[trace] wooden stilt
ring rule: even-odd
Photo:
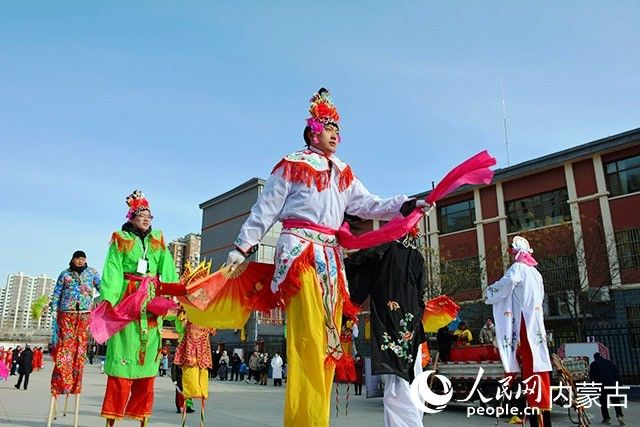
[[[184,401],[182,409],[182,427],[185,427],[186,423],[186,412],[187,406],[186,399],[184,399]]]
[[[200,423],[200,427],[204,427],[205,426],[204,422],[205,418],[205,398],[201,398],[201,410]]]
[[[54,400],[53,418],[55,420],[57,420],[57,396]]]
[[[75,397],[75,406],[74,421],[73,425],[74,427],[78,427],[79,411],[79,406],[80,394],[76,394]]]
[[[52,395],[51,398],[48,416],[47,427],[51,427],[54,415],[55,406],[56,402],[56,397]]]
[[[63,411],[63,417],[66,417],[67,409],[69,394],[66,394],[65,397],[65,401]]]

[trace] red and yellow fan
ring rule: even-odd
[[[239,329],[243,328],[252,311],[257,310],[267,312],[281,304],[279,295],[272,293],[269,286],[276,267],[272,264],[252,262],[245,262],[232,271],[229,267],[224,266],[214,273],[189,282],[187,286],[187,295],[179,298],[190,321],[200,326],[219,329]]]
[[[443,327],[455,320],[460,309],[459,305],[449,297],[445,295],[440,295],[438,297],[428,300],[425,306],[422,318],[423,327],[425,332],[436,332]]]

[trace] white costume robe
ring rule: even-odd
[[[547,343],[547,339],[543,315],[544,289],[542,277],[536,268],[521,262],[515,262],[507,271],[502,278],[487,288],[487,297],[485,304],[493,304],[493,313],[495,321],[496,337],[501,358],[505,371],[509,373],[520,372],[520,367],[516,358],[516,351],[519,343],[521,318],[523,318],[526,326],[527,335],[533,358],[533,372],[546,372],[552,370]]]
[[[281,357],[279,356],[274,356],[272,359],[271,363],[272,371],[272,378],[275,379],[282,379],[283,371],[282,366],[283,368],[283,361]]]
[[[413,403],[411,399],[411,392],[410,383],[405,379],[393,374],[382,374],[384,385],[384,393],[383,398],[385,427],[423,427],[423,413]],[[422,347],[420,344],[413,367],[414,375],[416,378],[422,371]]]

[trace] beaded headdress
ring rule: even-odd
[[[307,125],[311,128],[312,132],[316,134],[320,133],[325,125],[330,124],[338,126],[340,117],[335,106],[332,101],[330,92],[323,87],[317,91],[310,100],[311,104],[309,108],[310,117],[307,120]]]
[[[144,194],[141,190],[136,190],[126,198],[126,202],[129,208],[126,218],[130,220],[136,215],[141,212],[145,210],[150,211],[150,207],[149,203]]]

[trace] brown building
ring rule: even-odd
[[[189,262],[197,264],[200,260],[201,238],[201,234],[190,233],[185,236],[169,243],[169,248],[174,260],[178,274],[179,276],[183,273],[185,264]]]
[[[640,328],[640,185],[640,128],[627,132],[601,139],[496,171],[493,182],[488,186],[465,187],[438,203],[437,209],[422,226],[427,236],[427,255],[432,294],[446,293],[465,303],[462,314],[481,322],[484,315],[490,314],[490,308],[481,303],[486,286],[499,279],[510,263],[508,245],[514,235],[521,234],[531,242],[539,269],[544,278],[547,301],[545,312],[548,328],[560,336],[572,336],[583,341],[595,325],[617,327]]]

